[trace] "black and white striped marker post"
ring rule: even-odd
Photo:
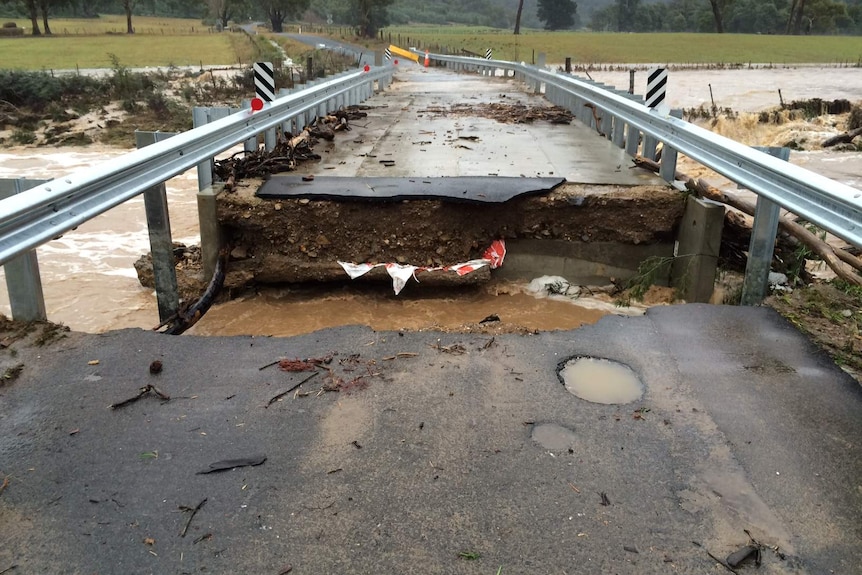
[[[392,54],[390,49],[388,48],[386,48],[384,52],[385,59],[387,60],[387,61],[392,59]]]
[[[665,102],[667,87],[668,74],[666,69],[662,68],[656,68],[648,71],[647,88],[644,98],[645,105],[664,116],[668,115],[669,107]],[[643,145],[643,156],[654,161],[656,159],[657,141],[654,137],[644,134]]]
[[[274,68],[272,62],[254,62],[253,67],[256,95],[265,102],[272,102],[275,98],[275,85]]]
[[[488,48],[485,53],[485,58],[486,60],[490,60],[492,57],[492,49],[490,48]]]
[[[666,69],[662,68],[657,68],[649,71],[647,83],[647,89],[645,97],[645,103],[647,107],[663,111],[667,106],[664,104],[666,96],[668,74]]]

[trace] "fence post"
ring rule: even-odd
[[[165,184],[163,182],[143,192],[150,244],[160,321],[166,321],[179,311],[179,299]],[[136,148],[142,148],[175,135],[170,133],[135,131]]]
[[[8,261],[4,266],[6,285],[10,303],[12,319],[20,321],[45,321],[47,317],[36,250],[34,249]],[[0,199],[4,199],[13,195],[47,182],[47,180],[7,179],[0,179]]]

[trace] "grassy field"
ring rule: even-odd
[[[134,67],[153,66],[215,64],[231,64],[238,61],[229,36],[238,34],[222,33],[179,36],[166,35],[156,38],[140,35],[113,35],[78,37],[48,37],[0,39],[0,51],[3,55],[2,66],[9,69],[62,69],[89,68],[111,68],[110,54],[116,54],[123,65]],[[246,42],[243,35],[238,42]]]
[[[775,64],[812,63],[862,65],[862,37],[745,35],[735,34],[635,34],[526,31],[517,37],[506,30],[463,27],[391,27],[384,30],[384,37],[396,43],[399,35],[403,43],[432,49],[438,46],[455,50],[465,49],[480,54],[492,47],[494,59],[531,61],[534,53],[545,52],[549,63],[558,63],[569,57],[579,64],[642,63],[719,63],[730,64],[771,63]]]
[[[124,15],[103,15],[98,18],[89,19],[51,18],[49,24],[54,35],[85,35],[126,34],[126,20]],[[133,16],[133,26],[137,34],[158,35],[181,35],[207,33],[211,30],[202,24],[200,20],[190,19],[138,16]],[[28,19],[4,19],[3,22],[14,21],[29,34],[31,24]],[[42,22],[40,18],[39,23],[41,28]]]
[[[135,67],[154,66],[215,64],[233,64],[239,61],[248,62],[254,57],[253,48],[245,34],[227,32],[217,33],[193,19],[134,17],[132,22],[136,32],[133,36],[125,33],[126,27],[125,16],[107,15],[96,19],[58,19],[50,21],[53,36],[0,38],[0,66],[9,69],[63,69],[111,67],[110,54],[116,54],[123,65]],[[15,20],[20,27],[29,27],[29,21]]]
[[[424,48],[482,53],[490,46],[496,59],[532,62],[538,52],[546,52],[548,63],[561,63],[570,56],[576,65],[630,63],[721,64],[776,64],[815,63],[862,66],[862,37],[741,35],[733,34],[637,34],[525,31],[517,37],[507,30],[460,26],[444,27],[409,26],[386,28],[384,32],[385,43],[340,37],[346,29],[334,28],[328,30],[338,39],[380,49],[391,39],[393,43]],[[125,35],[125,17],[118,15],[106,15],[96,19],[58,19],[50,21],[54,37],[0,38],[0,67],[16,69],[57,69],[110,67],[109,54],[116,54],[122,64],[135,67],[151,66],[246,63],[259,56],[259,49],[245,35],[234,33],[215,33],[195,19],[160,18],[137,16],[133,19],[136,35]],[[301,49],[289,46],[289,42],[279,37],[279,43],[288,44],[288,54]],[[29,27],[28,20],[16,20],[20,27]]]

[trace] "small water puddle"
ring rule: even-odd
[[[577,357],[562,363],[557,375],[568,391],[580,398],[594,403],[607,404],[624,404],[634,402],[642,397],[644,390],[643,384],[633,370],[625,365],[608,359],[588,357]]]
[[[574,445],[576,438],[575,432],[569,429],[559,425],[550,423],[535,425],[531,436],[533,440],[546,449],[552,451],[562,451],[570,449]]]

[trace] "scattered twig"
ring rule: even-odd
[[[281,360],[277,360],[272,362],[271,362],[258,368],[260,372],[261,371],[268,368],[278,364]]]
[[[389,361],[394,360],[400,358],[409,358],[416,357],[420,354],[413,352],[400,352],[392,356],[389,356],[381,358],[384,361]]]
[[[312,506],[304,505],[303,503],[303,507],[309,510],[325,510],[330,508],[334,505],[335,501],[334,499],[333,501],[326,505],[322,506]]]
[[[139,400],[147,395],[151,392],[162,400],[167,401],[171,399],[170,396],[161,391],[156,386],[149,384],[140,388],[138,395],[132,397],[127,399],[110,405],[110,409],[117,409]]]
[[[270,399],[264,407],[267,408],[271,405],[279,400],[283,397],[290,393],[308,381],[317,376],[321,372],[315,372],[289,388],[285,391],[278,394]]]
[[[568,482],[568,484],[573,491],[578,494],[580,494],[580,490],[572,482]]]
[[[185,537],[193,519],[197,513],[203,506],[207,502],[207,498],[205,498],[193,508],[182,506],[179,508],[184,511],[192,511],[185,525],[180,534],[181,537]]]
[[[208,469],[196,473],[197,475],[206,474],[230,470],[241,467],[256,466],[263,464],[268,458],[264,455],[254,456],[244,458],[218,461],[210,464]]]
[[[0,572],[0,575],[2,575],[11,571],[15,569],[17,569],[18,565],[16,564],[14,564]]]
[[[196,544],[202,542],[202,541],[211,539],[214,535],[211,533],[207,533],[203,535],[202,535],[193,541],[193,544]]]
[[[435,344],[429,346],[441,352],[449,353],[455,355],[459,355],[463,354],[467,351],[462,344],[458,343],[447,346],[441,345],[439,341]]]
[[[0,484],[0,494],[8,487],[10,483],[9,478],[8,476],[5,476],[3,480],[2,484]]]
[[[600,495],[601,501],[601,505],[604,506],[610,506],[611,504],[610,500],[605,492],[601,492]]]
[[[704,550],[709,557],[721,565],[726,569],[735,575],[738,575],[737,571],[736,571],[728,565],[725,562],[714,555],[707,549],[702,545],[696,541],[692,541],[693,544],[700,548]]]

